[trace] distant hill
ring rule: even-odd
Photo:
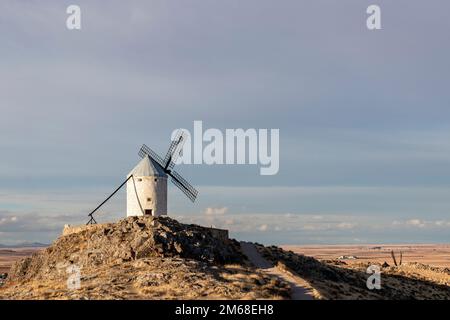
[[[0,248],[24,248],[43,247],[47,247],[50,245],[37,242],[22,242],[24,243],[20,243],[13,245],[8,245],[0,244]]]

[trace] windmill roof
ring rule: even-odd
[[[138,176],[142,177],[147,176],[152,176],[167,177],[167,176],[163,169],[151,158],[147,155],[137,164],[137,165],[128,175],[128,177],[132,175],[134,176]]]

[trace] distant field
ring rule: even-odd
[[[11,249],[7,248],[1,248],[0,251],[0,273],[8,273],[10,266],[16,261],[23,258],[31,255],[35,252],[42,249],[43,248],[15,248]]]
[[[336,259],[342,256],[354,256],[358,259],[353,260],[351,259],[343,260],[348,263],[356,263],[368,261],[382,263],[386,261],[389,264],[393,265],[393,261],[391,257],[391,250],[395,251],[398,260],[400,252],[403,252],[403,262],[417,262],[434,266],[450,268],[450,244],[420,244],[394,245],[386,244],[384,245],[307,245],[303,246],[295,245],[285,245],[280,247],[286,250],[291,250],[296,253],[303,254],[307,256],[311,256],[318,259]]]

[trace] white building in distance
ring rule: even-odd
[[[147,155],[146,155],[128,175],[127,177],[133,176],[127,183],[127,217],[149,215],[156,216],[167,215],[167,175],[157,163]]]

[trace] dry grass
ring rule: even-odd
[[[450,299],[450,269],[434,267],[417,263],[407,263],[398,267],[387,267],[381,269],[381,290],[370,290],[365,286],[368,275],[366,271],[371,262],[348,264],[342,261],[330,260],[320,261],[314,258],[296,254],[276,247],[268,247],[258,246],[258,250],[268,259],[276,263],[282,264],[287,269],[305,279],[315,288],[322,299],[437,299],[446,300]]]
[[[289,286],[285,283],[279,281],[243,266],[235,265],[217,266],[197,261],[178,258],[149,258],[113,265],[107,265],[91,270],[82,271],[82,286],[79,290],[69,291],[66,285],[67,276],[62,274],[60,278],[56,277],[49,279],[37,279],[18,284],[12,283],[4,288],[0,289],[0,298],[7,299],[285,299],[289,297]]]

